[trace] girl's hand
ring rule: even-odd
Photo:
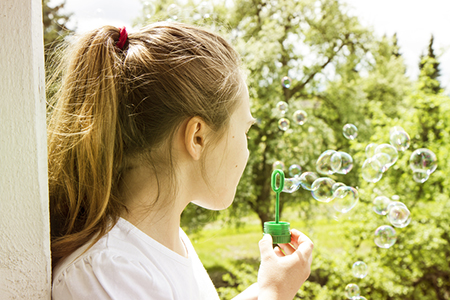
[[[266,233],[263,238],[259,243],[261,255],[261,264],[258,275],[259,295],[258,300],[292,300],[302,285],[310,275],[310,269],[312,261],[312,256],[313,244],[309,238],[298,230],[291,229],[291,243],[278,245],[283,249],[284,253],[277,247],[273,249],[272,242],[272,237]]]

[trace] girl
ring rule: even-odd
[[[212,210],[225,209],[232,203],[238,183],[248,159],[246,134],[254,120],[250,113],[248,91],[241,72],[239,56],[223,38],[199,28],[177,23],[156,23],[130,35],[123,29],[106,26],[83,35],[68,49],[62,66],[63,76],[49,123],[49,166],[53,275],[52,299],[179,299],[206,300],[219,299],[215,289],[186,235],[180,228],[180,214],[190,202]],[[292,299],[309,275],[313,246],[310,240],[297,230],[292,230],[292,242],[278,248],[272,249],[272,239],[268,234],[260,241],[261,261],[258,282],[234,299]]]

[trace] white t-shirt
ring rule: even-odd
[[[52,300],[86,299],[114,299],[121,300],[126,299],[173,300],[219,300],[218,295],[212,282],[197,255],[189,239],[180,227],[180,236],[187,249],[188,257],[184,257],[167,248],[144,233],[127,221],[120,218],[116,225],[92,247],[87,252],[83,254],[88,245],[82,247],[58,264],[53,273]]]

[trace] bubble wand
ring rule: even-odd
[[[285,174],[282,170],[277,169],[272,172],[271,181],[271,185],[272,189],[276,194],[275,220],[275,221],[264,222],[264,233],[272,236],[273,240],[273,244],[281,244],[290,243],[291,239],[290,230],[290,223],[286,222],[279,221],[279,198],[280,194],[284,187]],[[277,178],[279,178],[279,184],[277,188]]]

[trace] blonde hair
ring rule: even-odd
[[[220,136],[229,121],[229,116],[235,108],[241,85],[240,58],[234,49],[220,36],[196,27],[178,23],[163,22],[150,25],[135,33],[130,33],[123,49],[115,47],[119,37],[119,28],[105,26],[79,37],[75,43],[67,48],[60,69],[62,73],[60,88],[51,103],[52,109],[48,127],[49,181],[53,265],[94,238],[98,239],[110,230],[126,207],[119,195],[118,188],[122,173],[136,157],[145,155],[155,171],[169,165],[169,173],[173,175],[173,164],[170,154],[160,158],[153,150],[171,143],[174,133],[184,120],[196,116],[200,117]]]

